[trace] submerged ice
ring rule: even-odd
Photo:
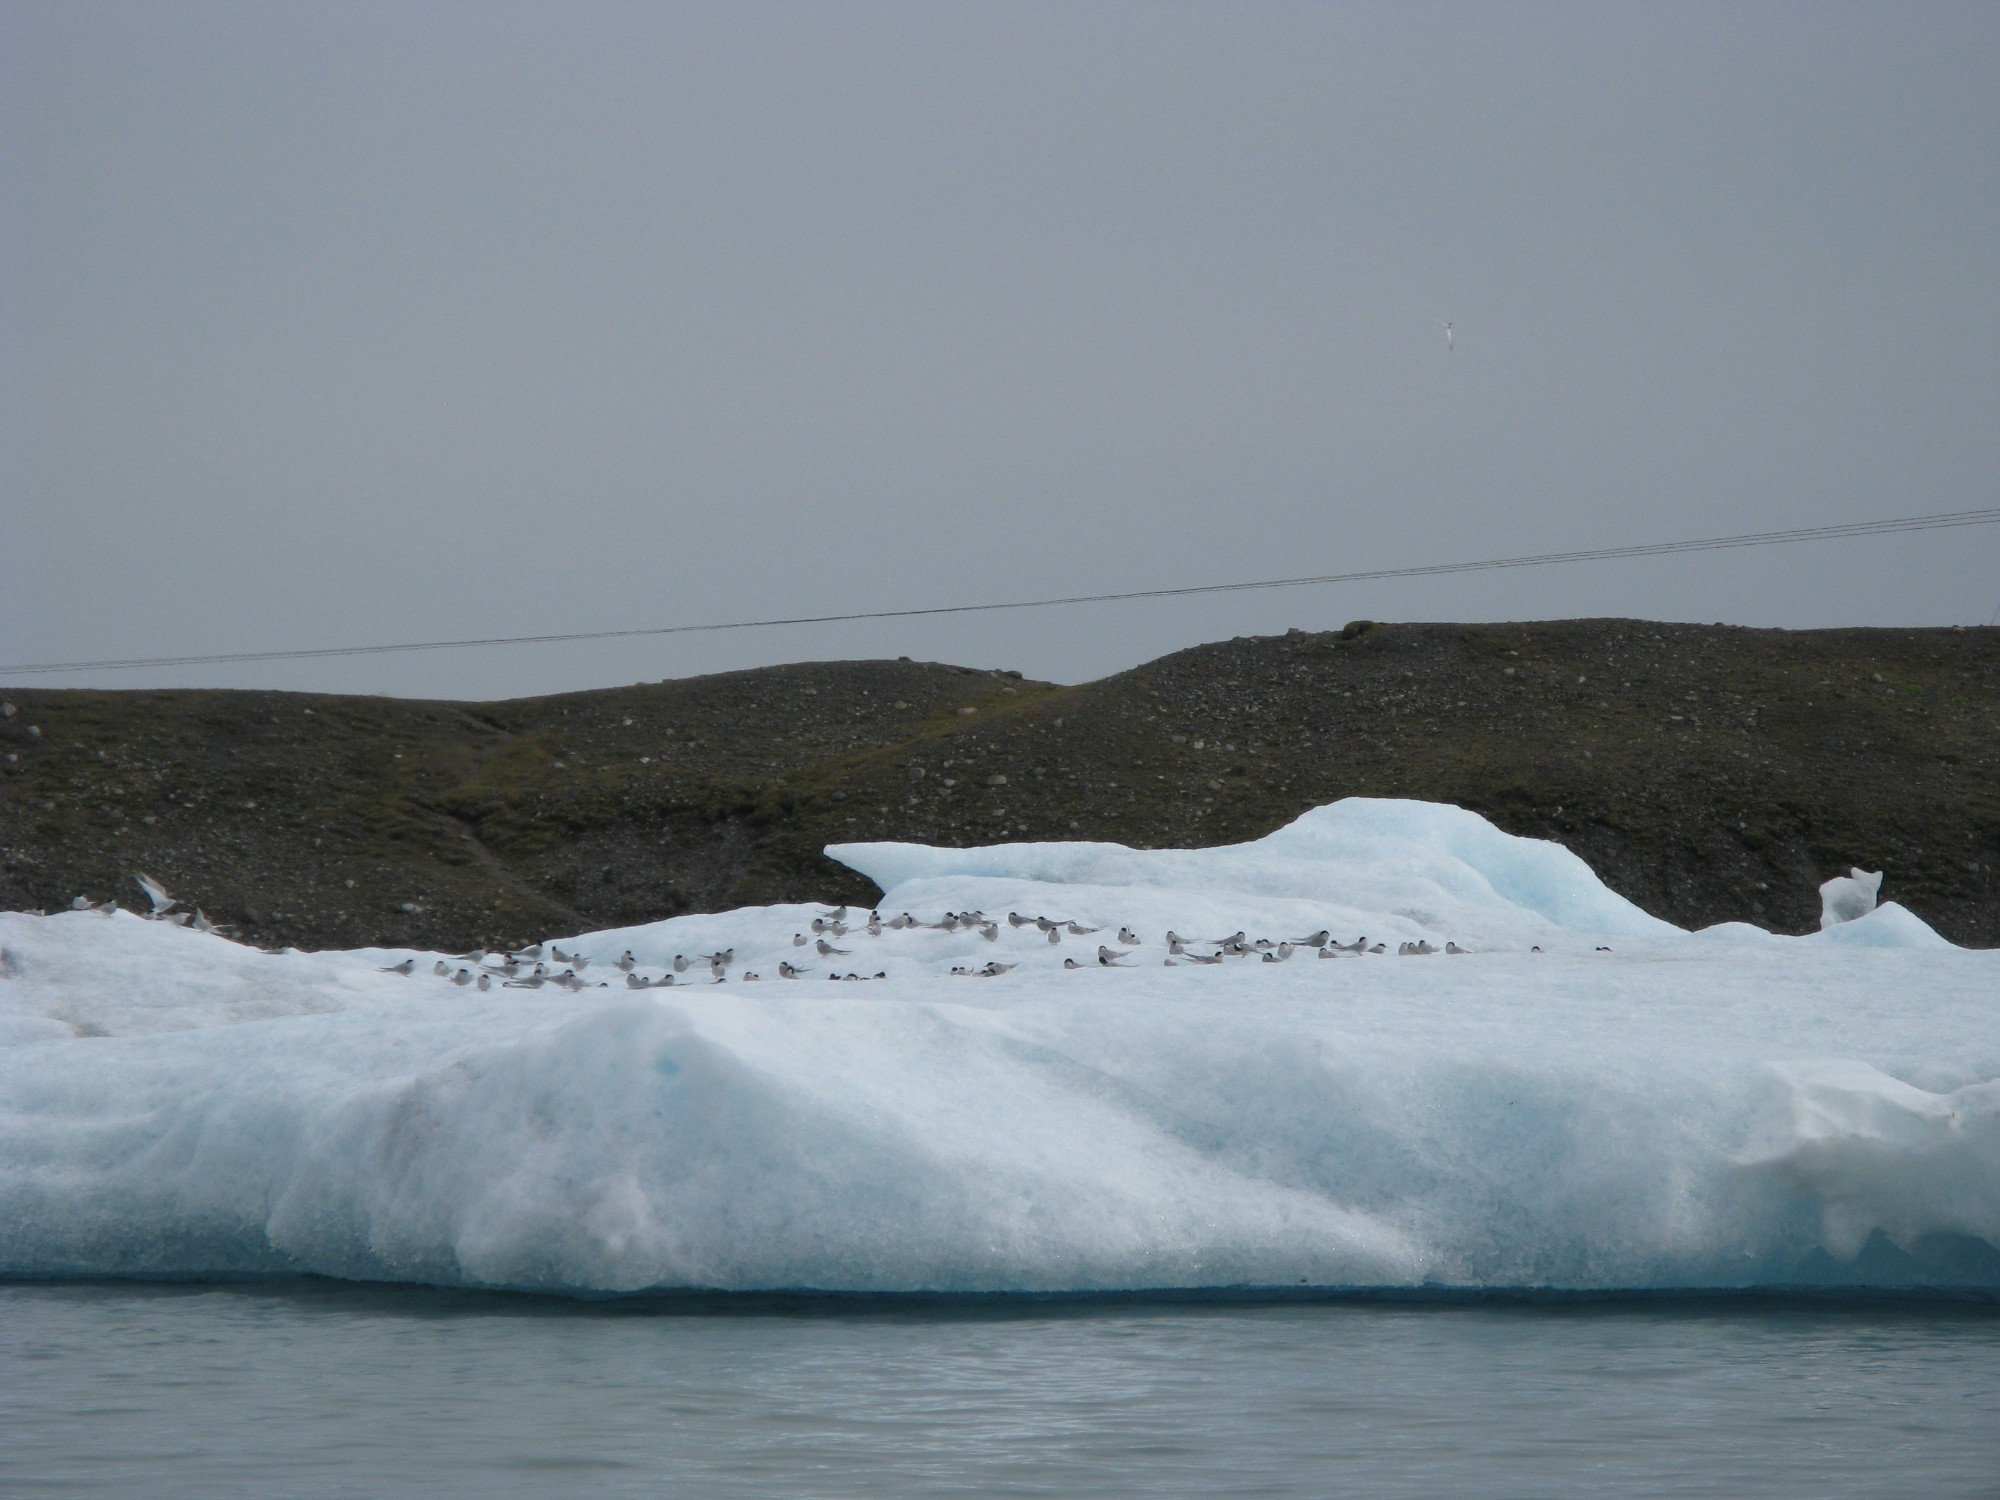
[[[1515,838],[1452,806],[1350,798],[1245,846],[1178,852],[1065,842],[955,850],[886,843],[829,851],[884,887],[882,916],[982,912],[994,925],[864,930],[858,913],[827,959],[799,942],[823,908],[771,906],[565,939],[586,989],[476,990],[433,975],[434,954],[268,953],[127,914],[0,915],[0,1274],[178,1276],[296,1274],[602,1292],[679,1288],[977,1292],[1277,1286],[1660,1288],[1836,1284],[2000,1290],[2000,954],[1957,950],[1893,902],[1796,939],[1734,923],[1690,935],[1624,902],[1560,845]],[[1321,929],[1389,952],[1168,964],[1164,935],[1295,939]],[[728,951],[725,984],[696,961],[672,988],[632,989],[616,963],[660,979],[683,957]],[[1099,967],[1095,947],[1124,928],[1142,941],[1119,968]],[[1007,912],[1102,929],[1089,936],[1007,924]],[[826,983],[829,968],[887,976],[870,984]],[[1399,959],[1400,943],[1473,950]],[[992,962],[1014,966],[992,980],[954,976]]]

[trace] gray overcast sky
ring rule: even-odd
[[[1203,5],[9,4],[0,21],[0,662],[626,627],[1282,576],[1946,511],[2000,502],[2000,6]],[[1983,623],[2000,604],[2000,529],[1524,572],[1003,615],[616,643],[24,680],[98,686],[239,685],[483,697],[602,685],[786,660],[908,654],[1078,681],[1205,639],[1353,619],[1485,619],[1617,614],[1778,625]]]

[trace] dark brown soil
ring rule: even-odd
[[[1146,846],[1219,844],[1259,836],[1316,804],[1359,793],[1456,801],[1513,832],[1562,840],[1644,908],[1686,926],[1737,918],[1792,932],[1816,925],[1817,882],[1854,864],[1888,871],[1884,889],[1960,944],[2000,944],[2000,631],[1985,629],[1781,632],[1612,620],[1503,625],[1391,625],[1210,644],[1077,688],[911,661],[798,665],[546,698],[470,704],[256,692],[4,690],[0,710],[0,907],[58,908],[80,893],[139,903],[131,872],[144,869],[256,942],[312,947],[410,943],[458,949],[750,903],[812,898],[870,902],[880,893],[818,852],[827,842],[884,837],[950,844],[1087,836]]]

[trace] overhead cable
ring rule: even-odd
[[[0,676],[313,659],[458,649],[592,641],[1060,607],[1257,590],[1281,589],[1735,549],[1987,525],[2000,523],[2000,507],[1940,514],[1502,558],[1363,570],[1298,577],[1061,596],[1032,599],[618,629],[326,647],[0,665]]]

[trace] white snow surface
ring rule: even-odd
[[[887,980],[829,984],[824,962],[791,942],[823,908],[787,905],[689,917],[575,938],[608,988],[476,991],[431,975],[382,973],[402,952],[269,953],[134,916],[0,914],[0,1275],[214,1277],[299,1274],[601,1294],[667,1288],[976,1293],[1231,1288],[1669,1288],[1915,1285],[1990,1297],[2000,1288],[2000,953],[1956,949],[1893,902],[1809,938],[1781,938],[1739,923],[1690,934],[1643,914],[1561,846],[1511,837],[1457,807],[1351,798],[1246,846],[1183,852],[1073,843],[954,850],[872,843],[829,851],[884,886],[883,915],[978,909],[1003,920],[997,942],[970,931],[849,931],[838,966]],[[1166,966],[1163,936],[1296,938],[1321,928],[1387,942],[1390,954]],[[626,949],[655,977],[673,957],[735,946],[729,981],[632,991],[611,964]],[[1059,944],[1004,923],[1008,910],[1105,927]],[[1126,924],[1144,940],[1126,968],[1099,968],[1095,949]],[[1396,943],[1421,939],[1476,951],[1398,958]],[[1018,967],[990,980],[949,973],[996,959]],[[795,983],[773,978],[781,958],[815,966]]]

